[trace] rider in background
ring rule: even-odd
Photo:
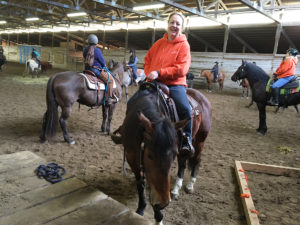
[[[130,56],[128,64],[128,66],[132,69],[133,77],[135,84],[137,84],[136,78],[137,80],[137,73],[136,75],[137,70],[137,66],[138,58],[137,58],[135,49],[131,49],[130,52]]]
[[[2,46],[1,45],[0,52],[0,71],[2,71],[2,64],[3,66],[6,62],[6,58],[4,54]]]
[[[219,65],[217,64],[220,64],[216,61],[214,66],[213,67],[211,71],[212,72],[214,77],[214,81],[217,82],[218,78],[219,69]]]
[[[191,119],[184,129],[185,136],[181,150],[193,156],[194,152],[194,148],[192,145],[192,114],[186,92],[187,83],[186,80],[186,75],[191,64],[190,46],[185,35],[182,32],[184,25],[184,16],[177,12],[170,14],[168,21],[168,28],[167,33],[152,46],[146,55],[144,61],[144,70],[148,81],[149,80],[157,80],[169,87],[170,97],[174,100],[178,114],[180,120],[187,119]]]
[[[290,48],[289,48],[286,53],[286,54],[277,70],[276,71],[273,75],[277,78],[277,81],[273,83],[272,87],[271,88],[272,92],[272,96],[268,102],[271,105],[276,106],[280,105],[278,100],[280,92],[280,88],[286,84],[290,81],[295,77],[294,74],[295,74],[296,66],[298,62],[297,56],[298,52],[296,49]]]
[[[108,105],[110,105],[116,101],[113,98],[113,79],[104,69],[106,66],[105,60],[101,51],[96,45],[98,44],[98,39],[96,35],[95,34],[91,34],[88,36],[88,40],[89,46],[85,48],[83,52],[83,56],[85,60],[85,70],[89,70],[93,72],[96,76],[102,80],[103,82],[108,83],[107,88],[108,98],[107,96],[106,103]]]
[[[38,64],[38,68],[40,68],[41,63],[39,58],[37,57],[41,57],[39,53],[33,48],[32,51],[31,55],[32,59],[36,61]]]

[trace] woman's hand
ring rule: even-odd
[[[157,71],[154,71],[150,72],[151,73],[147,76],[147,80],[151,80],[150,81],[157,79],[159,75]]]

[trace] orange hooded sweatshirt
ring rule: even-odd
[[[296,66],[298,61],[297,57],[291,56],[283,60],[282,61],[280,65],[274,74],[276,74],[277,78],[281,78],[291,76],[295,74]]]
[[[146,55],[144,59],[144,69],[146,76],[153,71],[158,71],[159,73],[158,81],[167,85],[182,85],[187,86],[186,79],[186,75],[188,71],[191,64],[190,46],[187,40],[185,35],[182,34],[176,38],[172,42],[167,39],[168,36],[166,32],[163,37],[156,42],[150,49]]]

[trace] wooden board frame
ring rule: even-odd
[[[262,164],[250,162],[242,161],[235,161],[235,170],[239,185],[240,189],[241,196],[242,202],[248,225],[260,225],[258,217],[248,185],[247,177],[245,171],[257,172],[274,175],[294,177],[300,177],[300,168],[286,167],[279,166],[273,165]]]

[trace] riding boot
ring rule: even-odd
[[[272,88],[271,91],[272,96],[271,97],[269,101],[268,100],[268,104],[270,104],[272,106],[278,106],[279,104],[278,98],[279,99],[280,88]]]
[[[181,150],[181,154],[182,152],[185,156],[185,154],[190,154],[188,155],[193,156],[195,151],[193,145],[192,146],[192,141],[188,136],[184,136],[183,138],[183,142]]]

